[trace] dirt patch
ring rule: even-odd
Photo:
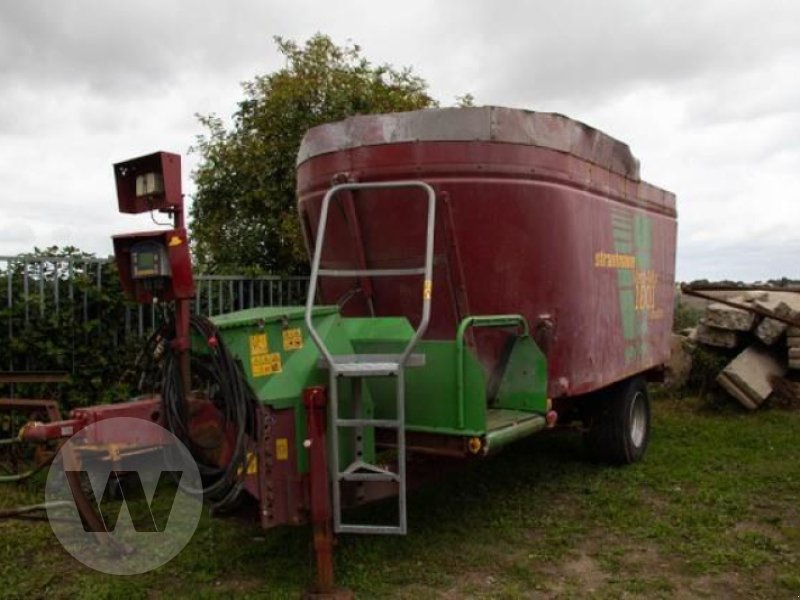
[[[596,559],[589,555],[584,553],[579,555],[578,557],[563,564],[562,569],[565,577],[569,579],[573,579],[577,580],[581,588],[588,593],[593,593],[603,585],[607,580],[607,576]]]
[[[580,590],[582,594],[589,595],[595,593],[606,585],[609,575],[604,570],[597,557],[600,546],[599,540],[591,538],[563,560],[558,562],[546,565],[544,569],[547,575],[547,588],[542,597],[556,598],[564,594],[571,594],[576,590]]]
[[[676,582],[676,591],[674,597],[681,600],[687,600],[697,598],[740,598],[748,596],[740,590],[740,579],[738,574],[734,573],[722,573],[724,574],[706,575],[691,577],[680,577]]]

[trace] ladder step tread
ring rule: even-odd
[[[399,363],[393,362],[377,362],[373,363],[359,362],[357,363],[337,363],[335,368],[338,373],[344,376],[358,377],[359,376],[374,376],[395,374],[399,371],[400,367]]]
[[[336,372],[344,376],[374,376],[390,374],[396,374],[401,368],[400,354],[352,354],[350,355],[339,355],[333,356],[333,367]],[[420,367],[425,365],[425,355],[420,353],[412,353],[407,358],[403,367]],[[325,358],[320,356],[317,365],[321,368],[331,368]]]
[[[356,474],[361,469],[370,473],[381,474],[387,475],[385,474],[395,475],[392,471],[370,463],[368,463],[362,460],[356,460],[347,467],[340,475]]]
[[[405,535],[406,531],[405,528],[397,526],[373,525],[340,524],[336,530],[337,533],[357,533],[378,534],[401,535]]]
[[[340,418],[336,420],[336,425],[340,427],[373,427],[392,428],[397,429],[401,426],[400,421],[396,420],[386,419],[356,418],[344,419]]]
[[[339,473],[339,481],[364,482],[399,482],[399,475],[395,473]]]

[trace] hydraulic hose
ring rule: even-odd
[[[193,373],[203,380],[213,391],[210,399],[222,415],[221,430],[226,433],[230,424],[236,434],[230,460],[224,465],[212,464],[203,453],[203,448],[191,439],[189,417],[186,413],[186,392],[183,388],[178,355],[168,343],[159,345],[163,352],[161,390],[166,426],[191,452],[196,462],[203,481],[202,494],[217,511],[231,508],[238,498],[243,487],[243,475],[246,471],[247,453],[247,439],[256,440],[256,418],[257,398],[250,387],[240,366],[218,334],[216,327],[207,318],[196,316],[190,319],[191,329],[207,341],[207,352],[194,357]]]

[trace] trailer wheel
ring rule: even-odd
[[[589,430],[586,435],[587,446],[593,457],[599,460],[616,464],[630,464],[636,462],[642,458],[649,442],[650,430],[650,407],[646,384],[642,377],[637,376],[620,383],[607,391],[604,398],[596,398],[597,406],[589,414]]]

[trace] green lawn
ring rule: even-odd
[[[704,410],[696,401],[663,399],[655,402],[653,438],[645,461],[632,467],[610,468],[583,461],[579,434],[568,431],[541,435],[463,473],[454,474],[410,496],[409,516],[410,532],[406,538],[344,537],[337,548],[337,569],[340,583],[357,591],[359,597],[434,598],[600,597],[796,597],[800,590],[800,413],[771,410],[746,415],[733,408],[723,413]],[[176,559],[154,572],[135,577],[109,577],[83,568],[61,549],[46,523],[0,521],[0,597],[208,597],[237,595],[268,598],[297,597],[311,576],[313,567],[308,530],[297,528],[264,533],[252,524],[205,517],[190,545]],[[41,488],[34,484],[0,487],[0,505],[9,506],[41,500]]]

